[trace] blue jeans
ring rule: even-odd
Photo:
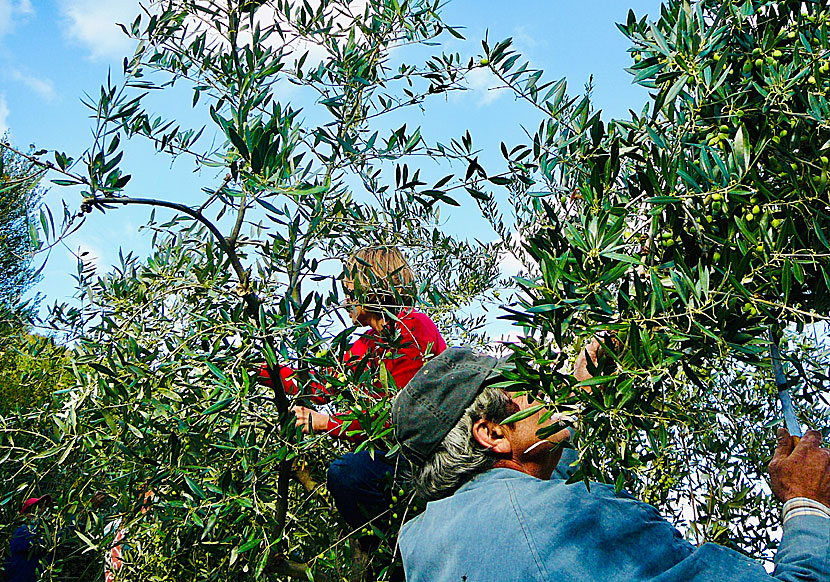
[[[367,450],[356,453],[348,453],[331,464],[327,472],[327,486],[334,499],[335,505],[343,518],[350,527],[358,529],[387,509],[391,501],[390,486],[395,469],[400,460],[398,456],[387,458],[385,451],[375,451],[373,457]]]

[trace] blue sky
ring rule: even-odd
[[[137,0],[0,0],[0,132],[7,130],[13,143],[24,148],[33,143],[38,148],[61,150],[77,157],[90,142],[91,120],[81,101],[85,93],[96,94],[110,69],[118,77],[123,57],[132,53],[132,45],[114,23],[132,21],[137,11]],[[515,47],[551,79],[567,78],[572,92],[579,92],[592,73],[594,77],[594,103],[612,117],[624,116],[629,108],[640,109],[648,97],[644,89],[633,86],[624,68],[630,64],[627,42],[614,23],[625,20],[629,7],[638,15],[658,15],[660,3],[655,0],[586,0],[582,2],[544,1],[509,2],[457,0],[448,3],[443,14],[447,23],[464,27],[465,41],[449,39],[443,49],[460,53],[463,59],[481,53],[480,41],[487,33],[492,43],[513,36]],[[473,90],[429,103],[426,116],[412,109],[405,120],[410,126],[421,125],[431,137],[458,136],[468,127],[478,146],[497,152],[498,142],[517,143],[523,139],[522,123],[534,128],[540,119],[503,92],[490,90],[493,81],[485,75],[473,78]],[[150,240],[138,232],[149,212],[145,209],[94,214],[82,229],[52,251],[37,290],[46,297],[45,303],[65,300],[73,293],[74,252],[88,251],[102,270],[117,260],[119,247],[145,254]],[[187,198],[198,195],[200,187],[213,176],[195,175],[187,163],[170,164],[169,159],[138,148],[127,150],[125,165],[133,177],[128,194]],[[155,106],[181,118],[191,119],[196,126],[211,122],[188,110],[191,94],[157,95]],[[74,210],[81,200],[70,191],[52,185],[45,199],[58,215],[63,197]],[[479,236],[479,227],[460,213],[448,215],[446,227]]]

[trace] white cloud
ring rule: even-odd
[[[47,101],[51,102],[55,100],[57,96],[53,82],[48,79],[41,79],[31,75],[26,74],[14,68],[11,72],[12,78],[21,82]]]
[[[7,105],[6,100],[4,95],[0,94],[0,134],[5,133],[9,128],[7,124],[7,119],[10,112]]]
[[[280,49],[287,55],[294,56],[297,60],[307,51],[306,67],[314,66],[325,60],[329,54],[329,49],[321,44],[300,38],[297,29],[291,21],[287,21],[284,14],[271,5],[262,5],[255,13],[255,25],[264,30],[278,22],[283,35],[273,34],[270,39],[271,48]],[[212,48],[220,47],[227,51],[227,40],[217,29],[217,24],[226,30],[225,20],[209,19],[201,14],[191,15],[187,22],[191,28],[192,34],[207,33],[207,45]],[[332,33],[336,34],[349,29],[356,17],[361,17],[365,12],[368,0],[352,0],[345,6],[339,5],[328,12],[332,17],[333,28]],[[240,32],[237,41],[241,46],[252,42],[252,34],[250,29]],[[308,0],[308,5],[315,11],[320,7],[320,0]],[[356,32],[358,42],[363,35],[358,28]]]
[[[0,0],[0,35],[6,34],[11,26],[12,20],[12,6],[10,0]]]
[[[69,253],[75,261],[80,260],[84,262],[84,264],[90,265],[97,271],[101,265],[102,261],[102,253],[94,245],[83,242],[79,244],[77,251]]]
[[[115,59],[127,56],[132,52],[133,42],[123,32],[117,23],[130,24],[140,11],[137,0],[108,0],[104,3],[100,0],[64,0],[62,10],[68,25],[67,34],[73,39],[85,45],[93,59]]]
[[[499,262],[498,264],[500,273],[505,276],[514,276],[519,275],[519,273],[525,270],[524,263],[513,253],[505,252],[498,255]]]
[[[467,77],[469,87],[478,98],[478,106],[484,106],[489,105],[505,94],[507,90],[501,86],[501,84],[488,68],[484,67],[480,67],[470,71]]]
[[[512,35],[511,35],[514,40],[513,47],[520,47],[519,53],[526,55],[529,51],[526,49],[534,49],[548,44],[547,38],[543,38],[541,39],[533,35],[529,34],[527,26],[522,25],[515,28]]]
[[[517,331],[510,331],[502,333],[489,341],[484,350],[487,354],[499,358],[505,357],[511,353],[507,346],[511,344],[520,344],[525,334]]]
[[[30,0],[0,0],[0,36],[10,32],[16,23],[17,18],[22,15],[32,14],[33,11]]]
[[[538,266],[531,256],[527,252],[524,247],[525,237],[517,232],[512,232],[509,242],[509,249],[500,253],[498,257],[498,264],[500,273],[504,276],[510,277],[528,273],[534,276],[539,274]]]

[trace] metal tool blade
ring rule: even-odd
[[[782,409],[785,425],[791,436],[798,437],[802,437],[802,431],[793,407],[790,390],[787,384],[787,380],[783,370],[781,355],[779,350],[778,343],[774,331],[770,327],[770,351],[775,381],[778,390],[779,400],[781,401]]]

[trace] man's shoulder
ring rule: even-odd
[[[512,513],[516,511],[534,513],[537,509],[543,513],[558,505],[566,507],[571,511],[596,509],[611,504],[646,506],[625,492],[616,492],[613,486],[595,482],[579,482],[569,483],[561,479],[544,480],[513,469],[505,468],[494,468],[477,475],[449,496],[429,503],[423,513],[409,522],[414,531],[422,527],[432,527],[431,521],[433,517],[440,521],[450,514],[465,515],[485,507],[490,515],[496,512]]]
[[[494,468],[479,474],[468,481],[447,497],[427,503],[426,511],[406,524],[412,524],[416,527],[429,520],[429,515],[473,511],[482,506],[478,501],[477,497],[485,497],[489,500],[487,504],[488,511],[496,510],[500,502],[509,505],[511,498],[521,499],[523,504],[548,504],[555,498],[564,503],[572,503],[576,498],[593,499],[609,499],[623,497],[632,498],[626,494],[616,494],[612,486],[593,482],[578,482],[569,484],[560,479],[544,480],[510,468]]]

